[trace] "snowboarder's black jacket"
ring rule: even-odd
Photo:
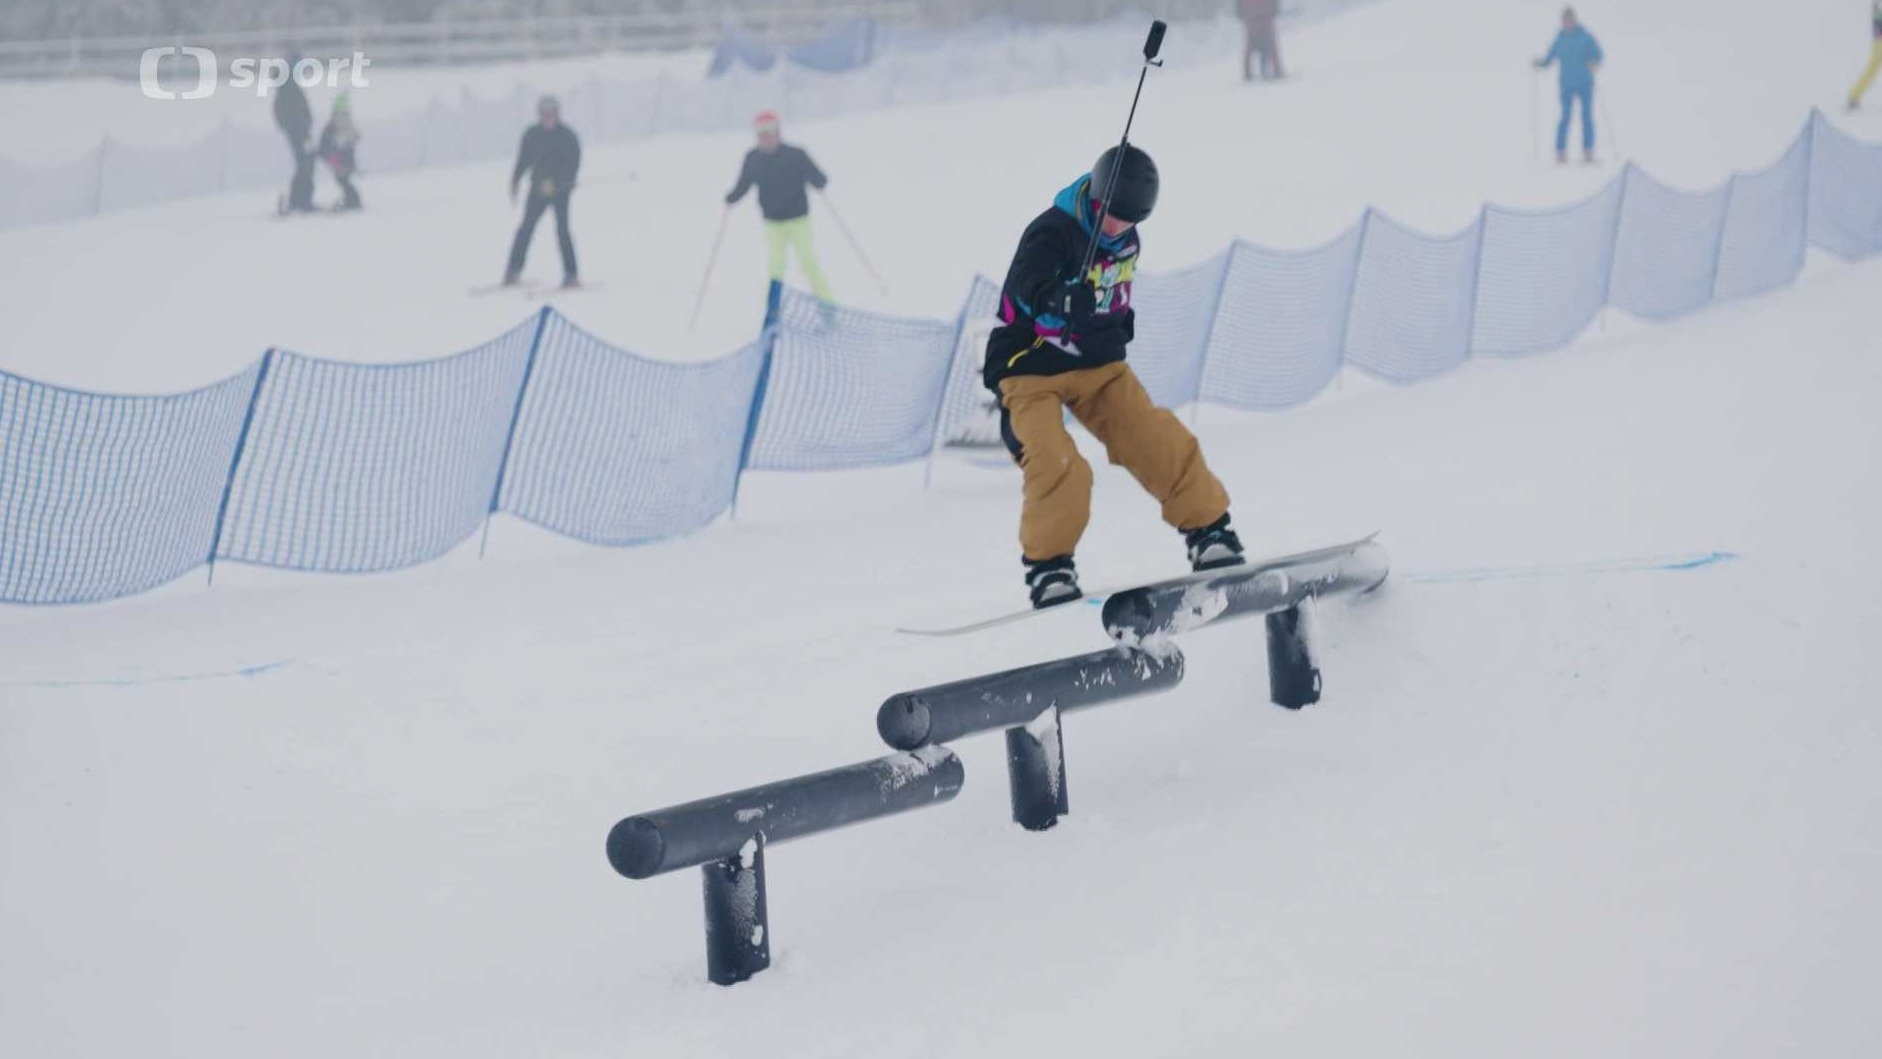
[[[768,221],[787,221],[807,216],[809,209],[806,185],[822,189],[827,183],[827,177],[801,148],[781,143],[774,151],[753,148],[745,157],[736,185],[725,197],[726,204],[736,204],[756,183],[761,214]]]
[[[529,127],[522,137],[511,181],[513,190],[526,172],[531,172],[531,194],[547,198],[566,193],[574,186],[581,159],[581,149],[578,137],[566,124],[558,123],[552,128],[539,123]]]
[[[1087,281],[1095,290],[1095,308],[1087,318],[1069,320],[1062,315],[1064,288],[1079,270],[1096,226],[1098,208],[1089,195],[1089,176],[1084,176],[1060,192],[1054,205],[1032,221],[1022,236],[1002,288],[999,316],[1003,324],[990,335],[983,370],[985,384],[997,392],[1000,380],[1011,375],[1052,375],[1122,361],[1135,334],[1131,292],[1140,245],[1135,226],[1118,237],[1102,239]]]
[[[303,144],[308,140],[312,127],[313,119],[310,105],[304,92],[298,83],[291,77],[276,90],[276,96],[273,106],[273,113],[277,125],[295,144]]]

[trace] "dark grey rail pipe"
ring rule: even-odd
[[[1380,545],[1368,541],[1351,550],[1288,566],[1254,570],[1225,569],[1217,579],[1198,579],[1174,591],[1157,585],[1110,595],[1103,605],[1102,618],[1106,631],[1122,644],[1138,644],[1148,636],[1182,633],[1223,620],[1289,610],[1308,600],[1364,592],[1377,587],[1390,573],[1390,558]]]
[[[747,979],[769,967],[769,928],[765,876],[766,849],[770,844],[949,801],[961,790],[965,775],[959,758],[945,747],[928,747],[626,818],[616,824],[607,838],[607,856],[616,872],[639,880],[693,866],[702,866],[708,977],[715,984],[730,985]]]
[[[986,731],[1026,725],[1051,708],[1067,711],[1167,690],[1179,684],[1185,673],[1184,657],[1172,647],[1157,654],[1112,648],[890,696],[878,710],[877,725],[880,736],[892,748],[911,750]]]
[[[1047,830],[1068,812],[1061,717],[1064,712],[1172,689],[1183,680],[1186,661],[1174,645],[1154,653],[1117,647],[889,696],[878,711],[878,732],[890,746],[909,750],[1001,728],[1006,732],[1013,819],[1027,830]]]
[[[614,869],[628,878],[641,879],[733,856],[760,831],[768,845],[951,800],[965,781],[960,759],[946,748],[934,747],[915,753],[902,753],[629,817],[618,822],[607,837],[607,856]]]

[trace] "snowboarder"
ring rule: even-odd
[[[755,184],[768,247],[768,270],[772,281],[784,280],[788,254],[794,255],[809,280],[815,297],[828,306],[833,300],[832,291],[816,257],[812,242],[807,187],[823,189],[829,180],[802,148],[782,142],[778,115],[768,110],[755,116],[753,125],[758,144],[746,154],[736,183],[724,200],[728,209],[742,199]]]
[[[1169,410],[1155,406],[1124,358],[1135,331],[1131,294],[1140,248],[1136,225],[1150,215],[1158,195],[1159,175],[1150,155],[1131,145],[1106,151],[1088,174],[1081,174],[1025,229],[1006,277],[999,312],[1002,325],[989,337],[982,379],[1001,399],[1001,435],[1024,475],[1019,539],[1032,603],[1041,608],[1080,598],[1073,554],[1089,520],[1092,472],[1064,427],[1065,408],[1105,446],[1110,462],[1125,467],[1162,506],[1163,519],[1185,535],[1191,567],[1200,571],[1242,562],[1242,545],[1230,526],[1228,494],[1205,463],[1198,441]],[[1093,239],[1098,244],[1090,271],[1078,274]],[[1098,201],[1116,169],[1116,183],[1109,203]]]
[[[275,122],[287,139],[295,163],[289,191],[280,212],[312,211],[314,146],[311,136],[313,118],[311,108],[303,90],[294,77],[290,76],[276,90],[273,111]],[[290,71],[300,62],[302,54],[295,50],[286,59]]]
[[[581,145],[574,131],[560,120],[559,100],[552,96],[543,96],[538,102],[538,123],[530,126],[522,137],[509,188],[513,203],[525,174],[530,175],[529,190],[522,219],[514,238],[503,281],[504,286],[518,285],[534,229],[546,209],[553,209],[564,276],[562,286],[569,289],[580,286],[577,262],[568,219],[571,195],[581,160]]]
[[[334,206],[335,211],[360,209],[362,201],[351,179],[357,169],[355,151],[360,135],[350,113],[350,101],[347,94],[342,93],[333,100],[330,117],[320,136],[318,154],[325,161],[342,191],[342,201]]]
[[[1874,0],[1872,7],[1872,52],[1869,63],[1851,90],[1848,101],[1849,110],[1854,111],[1860,108],[1863,99],[1871,85],[1882,70],[1882,0]]]
[[[1275,24],[1278,11],[1278,0],[1240,0],[1240,14],[1245,30],[1245,43],[1243,63],[1244,82],[1252,82],[1255,78],[1255,58],[1259,57],[1260,76],[1264,80],[1276,80],[1284,77],[1278,50],[1278,38]]]
[[[1562,27],[1548,53],[1533,63],[1538,70],[1559,62],[1561,114],[1556,137],[1556,154],[1558,165],[1567,163],[1567,143],[1574,103],[1580,102],[1584,160],[1593,164],[1596,138],[1593,108],[1594,75],[1604,57],[1598,42],[1579,22],[1574,7],[1565,7],[1562,16]]]

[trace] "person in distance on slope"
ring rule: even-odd
[[[1579,22],[1573,6],[1564,8],[1561,29],[1547,54],[1533,63],[1538,70],[1560,62],[1559,78],[1561,110],[1556,139],[1556,154],[1558,165],[1567,163],[1567,142],[1574,103],[1580,101],[1584,160],[1592,165],[1595,159],[1595,128],[1593,110],[1594,75],[1604,57],[1598,42]]]
[[[529,173],[530,187],[523,217],[514,238],[503,281],[506,286],[518,284],[534,229],[546,209],[554,209],[556,230],[564,273],[563,288],[579,287],[578,267],[568,220],[570,201],[581,159],[580,141],[572,129],[560,121],[559,101],[553,96],[543,96],[538,105],[539,123],[530,126],[522,136],[510,186],[510,195],[513,203],[524,175]]]
[[[1053,205],[1031,222],[1021,238],[1004,283],[999,313],[1002,324],[988,339],[982,379],[1001,399],[1001,435],[1024,475],[1019,539],[1032,603],[1041,608],[1080,598],[1073,553],[1089,521],[1093,473],[1064,427],[1065,408],[1105,446],[1110,462],[1125,467],[1162,506],[1163,519],[1185,536],[1193,570],[1240,564],[1243,546],[1230,526],[1228,494],[1205,463],[1198,441],[1170,411],[1155,406],[1124,358],[1135,333],[1131,291],[1141,245],[1135,226],[1151,214],[1159,191],[1158,170],[1148,154],[1133,146],[1105,151],[1091,170],[1060,191]],[[1087,274],[1078,273],[1092,240],[1098,241],[1094,264]],[[1110,202],[1099,201],[1106,187],[1113,187]]]
[[[295,163],[289,191],[281,206],[281,213],[313,211],[313,168],[314,154],[311,136],[313,120],[312,111],[304,91],[292,75],[293,68],[303,59],[299,50],[288,53],[289,77],[276,89],[273,111],[275,122],[287,139]]]
[[[769,277],[774,281],[783,281],[787,267],[787,253],[795,256],[818,299],[827,305],[833,302],[832,291],[816,257],[812,242],[807,187],[823,189],[829,180],[802,148],[782,142],[779,118],[775,112],[765,111],[754,116],[754,130],[758,144],[746,154],[734,188],[723,198],[729,210],[756,185],[767,245]]]
[[[342,191],[342,201],[334,206],[334,210],[355,210],[361,208],[361,199],[351,179],[357,169],[355,151],[360,135],[350,113],[350,99],[344,92],[333,101],[330,117],[320,136],[318,153],[328,165]]]
[[[1866,68],[1851,90],[1848,101],[1849,110],[1854,111],[1860,108],[1863,99],[1871,85],[1882,70],[1882,0],[1874,0],[1871,13],[1873,42],[1871,58]]]
[[[1284,77],[1279,56],[1276,23],[1279,5],[1278,0],[1240,0],[1240,13],[1245,29],[1245,42],[1243,64],[1244,82],[1252,82],[1255,78],[1255,58],[1259,58],[1262,80],[1276,80]]]

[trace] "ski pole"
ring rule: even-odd
[[[703,302],[729,220],[731,209],[728,207],[722,211],[721,221],[718,227],[696,297],[695,305],[689,324],[689,330],[695,329],[700,312],[703,306]]]
[[[1531,150],[1533,163],[1540,146],[1540,119],[1538,115],[1540,100],[1540,88],[1541,74],[1532,70],[1529,114],[1531,127]]]
[[[1163,65],[1157,57],[1167,29],[1165,22],[1154,19],[1143,49],[1144,61],[1129,113],[1118,148],[1117,163],[1112,166],[1100,202],[1100,213],[1077,277],[1081,281],[1089,274],[1096,256],[1105,223],[1108,219],[1108,208],[1129,142],[1128,138],[1149,68]],[[1071,308],[1069,293],[1065,310],[1069,314]]]
[[[878,287],[885,296],[889,294],[889,289],[877,270],[839,214],[828,195],[820,191],[819,194],[837,226]]]

